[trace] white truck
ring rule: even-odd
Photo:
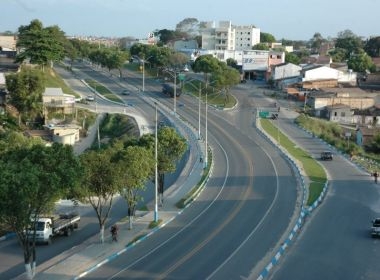
[[[36,222],[36,232],[35,239],[36,243],[40,243],[51,244],[52,242],[52,238],[57,235],[63,235],[70,236],[73,230],[79,227],[80,217],[77,213],[71,213],[69,214],[62,214],[54,216],[48,217],[39,217]]]
[[[371,235],[373,237],[380,237],[380,218],[376,218],[372,220]]]

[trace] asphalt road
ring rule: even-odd
[[[343,279],[355,280],[360,279],[379,279],[380,269],[378,262],[380,258],[380,240],[371,238],[370,234],[371,220],[376,217],[380,216],[380,186],[373,183],[373,178],[366,172],[364,172],[338,153],[335,153],[333,161],[320,161],[329,174],[329,187],[327,195],[322,204],[308,220],[296,242],[285,255],[270,278],[275,280],[288,279],[324,279],[328,280]],[[309,151],[317,160],[321,151],[328,147],[318,140],[313,138],[291,125],[291,119],[281,119],[280,124],[295,141],[301,147]]]
[[[237,93],[240,97],[242,106],[231,112],[209,110],[208,128],[209,140],[214,156],[214,169],[205,189],[197,200],[171,223],[132,249],[88,275],[87,279],[238,279],[258,274],[266,264],[266,260],[272,256],[273,250],[282,240],[296,210],[298,189],[297,181],[289,164],[272,145],[268,144],[258,133],[253,125],[254,119],[252,100],[244,88]],[[176,111],[196,126],[198,118],[197,100],[188,96],[181,96],[180,100],[185,105]]]
[[[81,205],[78,210],[81,215],[81,221],[79,229],[74,231],[72,235],[68,238],[63,236],[55,238],[52,245],[48,246],[38,246],[36,251],[37,255],[37,266],[72,248],[78,246],[85,240],[91,237],[99,232],[99,227],[94,209],[87,205]],[[110,76],[99,73],[86,66],[78,64],[76,78],[69,73],[59,68],[56,69],[69,86],[84,97],[94,94],[91,90],[84,86],[80,79],[93,79],[105,84],[109,88],[117,93],[121,93],[123,86],[116,83]],[[0,242],[0,279],[11,279],[25,272],[23,253],[15,237],[6,241]],[[127,102],[133,102],[134,106],[117,105],[97,97],[96,102],[89,102],[83,107],[100,112],[111,112],[124,113],[142,116],[153,122],[152,116],[154,112],[153,108],[145,103],[138,97],[135,91],[131,95],[125,96],[119,96]],[[114,205],[107,224],[109,226],[127,215],[127,208],[124,199],[117,199]],[[177,171],[165,177],[165,186],[167,187],[174,183],[179,175],[179,171],[184,165],[189,155],[187,151],[178,164]],[[139,204],[142,205],[154,199],[153,183],[148,183],[146,192],[142,194],[144,201]],[[161,115],[159,120],[166,121],[166,119]]]

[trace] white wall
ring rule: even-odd
[[[333,69],[329,67],[323,66],[324,67],[320,67],[312,69],[305,71],[304,76],[302,80],[303,82],[307,81],[311,81],[329,79],[334,79],[338,80],[339,74],[340,71]]]

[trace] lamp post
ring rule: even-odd
[[[201,115],[201,82],[199,82],[199,90],[198,107],[198,140],[202,139],[201,138],[201,121],[200,123]]]
[[[142,91],[145,92],[145,61],[143,58],[142,63]]]
[[[164,70],[164,72],[168,73],[174,80],[174,91],[173,96],[174,94],[173,99],[174,101],[173,106],[173,113],[175,117],[176,115],[176,103],[177,87],[177,81],[176,83],[177,77],[177,71],[175,70]]]
[[[174,103],[173,107],[174,105],[173,112],[175,117],[176,115],[176,96],[177,92],[176,94],[177,87],[176,83],[177,77],[176,70],[174,70]]]
[[[207,92],[206,91],[205,114],[205,162],[204,160],[205,166],[203,167],[207,168],[208,162],[208,148],[207,144],[208,138],[208,119],[207,121],[208,115],[208,106],[207,102],[208,102]]]
[[[142,92],[145,92],[145,60],[148,60],[154,56],[149,56],[149,57],[145,59],[141,59],[141,58],[137,56],[142,62]]]
[[[155,197],[154,216],[154,222],[157,222],[158,220],[158,206],[157,202],[158,190],[158,148],[157,150],[158,143],[157,132],[158,128],[157,124],[158,120],[157,113],[157,104],[155,101]]]

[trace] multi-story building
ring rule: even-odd
[[[206,50],[227,50],[231,51],[240,50],[251,50],[254,45],[260,43],[260,29],[253,26],[254,25],[246,26],[238,26],[232,25],[231,21],[220,21],[218,26],[216,28],[215,22],[207,22],[205,28],[201,31],[202,39],[202,48]]]

